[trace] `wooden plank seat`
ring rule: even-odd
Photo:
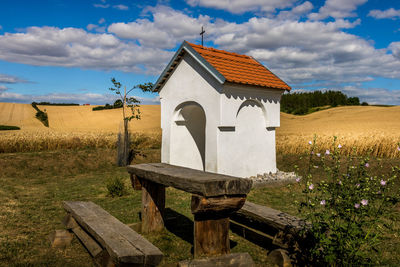
[[[63,205],[67,213],[64,223],[68,229],[72,230],[85,246],[94,258],[96,262],[103,266],[156,266],[161,262],[163,255],[161,251],[142,236],[126,225],[124,224],[97,205],[92,202],[72,201],[64,201]]]
[[[203,255],[207,256],[227,254],[230,253],[229,240],[229,215],[242,207],[251,188],[252,184],[252,180],[196,170],[188,168],[161,163],[131,165],[126,168],[130,174],[133,188],[142,188],[142,232],[160,231],[164,226],[163,214],[165,206],[165,187],[170,186],[188,192],[192,194],[191,206],[191,210],[194,215],[194,256],[197,257]]]
[[[232,214],[230,218],[232,222],[231,229],[242,236],[247,234],[251,239],[260,232],[262,236],[269,238],[272,242],[272,244],[279,246],[283,248],[287,248],[288,244],[300,238],[300,233],[307,224],[304,220],[272,208],[247,201],[246,202],[241,209]],[[260,240],[259,236],[254,238]]]

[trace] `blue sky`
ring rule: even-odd
[[[128,87],[145,82],[155,82],[183,40],[199,43],[201,25],[206,29],[206,45],[230,51],[253,56],[290,85],[294,91],[317,90],[340,90],[350,96],[357,96],[370,103],[400,105],[400,1],[354,0],[301,1],[295,0],[184,0],[178,1],[76,0],[0,0],[0,102],[12,102],[29,103],[33,101],[67,102],[101,104],[114,101],[108,90],[111,85],[110,78],[114,77]],[[158,104],[158,95],[135,92],[144,104]]]

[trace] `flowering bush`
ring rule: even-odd
[[[309,142],[310,150],[308,154],[308,166],[301,179],[297,179],[297,186],[301,187],[303,198],[297,201],[301,213],[305,215],[307,220],[310,224],[304,231],[306,237],[301,249],[301,257],[313,265],[354,265],[371,264],[370,251],[376,247],[382,234],[385,216],[400,199],[398,179],[400,172],[399,166],[394,166],[389,170],[385,171],[380,163],[372,167],[368,156],[361,158],[353,156],[341,157],[341,151],[342,145],[336,143],[337,139],[335,136],[330,150],[319,152],[315,136],[313,141]],[[325,174],[323,179],[317,179],[313,174],[318,168],[322,168]],[[371,175],[370,168],[382,168],[382,173],[377,176]]]

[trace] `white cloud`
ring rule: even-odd
[[[106,20],[104,18],[100,18],[102,19],[99,19],[98,23],[101,24],[105,23]]]
[[[368,1],[366,0],[326,0],[325,4],[319,9],[318,13],[313,13],[309,14],[309,18],[313,20],[321,20],[329,17],[336,18],[342,18],[355,17],[358,15],[352,11],[357,9],[358,6],[363,4]]]
[[[7,33],[0,36],[0,59],[7,61],[15,62],[33,65],[48,66],[80,67],[85,68],[105,70],[116,70],[154,73],[159,71],[161,67],[160,64],[166,64],[170,57],[172,57],[172,52],[164,51],[159,49],[148,47],[144,47],[131,43],[122,41],[110,34],[96,34],[88,33],[82,29],[70,28],[61,29],[53,27],[29,27],[25,33]]]
[[[400,42],[392,42],[389,46],[389,48],[392,52],[393,55],[400,60]]]
[[[113,5],[113,8],[121,10],[129,10],[129,7],[125,5],[121,4],[117,5]]]
[[[183,13],[164,6],[156,6],[158,7],[148,9],[151,13],[153,20],[145,19],[139,19],[133,22],[127,23],[113,23],[108,27],[108,31],[117,35],[118,37],[126,39],[135,39],[139,41],[142,46],[147,46],[165,48],[173,48],[176,44],[180,43],[184,40],[193,40],[199,37],[200,25],[208,25],[210,21],[210,17],[201,15],[197,18],[190,17]]]
[[[389,19],[387,18],[394,19],[399,19],[400,17],[400,10],[397,10],[393,8],[390,8],[386,10],[371,10],[368,14],[368,15],[377,19]]]
[[[364,88],[353,86],[345,86],[342,88],[340,88],[341,91],[349,96],[358,96],[361,102],[367,102],[370,104],[382,104],[395,105],[399,105],[400,101],[400,95],[399,90],[390,90],[382,88]]]
[[[93,31],[93,30],[99,33],[104,33],[106,31],[106,27],[105,26],[101,26],[94,24],[88,24],[86,28],[89,31]]]
[[[93,4],[94,7],[99,8],[105,8],[103,9],[108,8],[111,6],[108,4]]]
[[[10,75],[4,74],[0,74],[0,83],[12,84],[17,83],[27,83],[27,81],[18,77]]]
[[[97,25],[93,24],[88,24],[86,27],[87,30],[90,31],[91,31],[97,27]]]
[[[5,86],[3,85],[0,85],[0,93],[1,93],[5,91],[9,89]]]
[[[185,0],[191,6],[199,6],[218,9],[225,10],[235,14],[240,14],[249,11],[256,11],[260,10],[260,11],[272,13],[277,9],[280,9],[290,7],[297,1],[295,0],[267,0],[269,1],[261,0],[245,0],[247,1],[239,0],[217,0],[219,1],[211,0]]]
[[[311,2],[307,1],[306,1],[300,5],[295,6],[290,10],[288,10],[280,11],[277,17],[279,19],[297,19],[303,15],[309,12],[313,9],[313,5]]]

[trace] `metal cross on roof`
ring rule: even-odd
[[[201,44],[203,47],[203,39],[205,31],[203,28],[203,26],[202,26],[200,34],[202,37]]]

